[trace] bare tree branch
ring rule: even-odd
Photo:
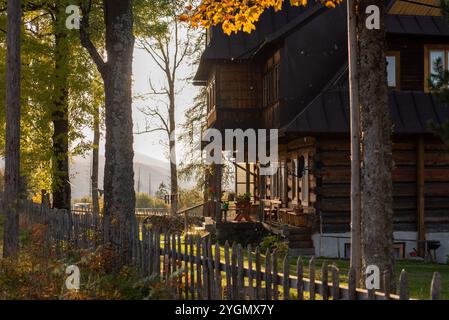
[[[82,46],[86,49],[96,65],[98,70],[104,79],[105,78],[107,65],[99,53],[95,46],[91,40],[89,30],[90,25],[89,20],[92,7],[92,0],[89,0],[87,7],[80,6],[83,13],[83,17],[80,23],[80,39]]]

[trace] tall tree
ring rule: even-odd
[[[358,0],[357,29],[359,53],[359,66],[358,85],[360,90],[359,99],[361,114],[361,134],[362,156],[361,184],[362,198],[361,216],[362,232],[362,258],[363,266],[374,265],[378,266],[382,272],[388,271],[393,275],[394,269],[393,242],[393,200],[392,171],[393,167],[391,138],[392,128],[389,112],[386,65],[386,36],[385,25],[386,5],[384,0]],[[380,9],[379,22],[379,28],[368,29],[366,24],[367,14],[367,7],[373,5]]]
[[[70,69],[69,65],[70,53],[68,34],[68,30],[66,27],[66,4],[64,1],[54,5],[52,8],[54,41],[54,57],[53,92],[53,107],[51,111],[51,117],[53,125],[53,134],[52,138],[53,144],[52,169],[52,183],[53,205],[54,208],[70,210],[71,206],[71,192],[69,168],[69,100],[68,84]]]
[[[21,37],[22,17],[21,0],[8,0],[7,7],[8,26],[7,27],[7,60],[6,81],[7,85],[6,92],[6,140],[5,163],[5,184],[4,211],[6,215],[6,219],[4,231],[3,252],[3,257],[16,257],[19,251],[19,220],[20,190],[20,137],[21,87],[20,83],[21,71]]]
[[[169,143],[170,171],[170,191],[172,195],[171,210],[171,214],[176,214],[178,207],[178,162],[176,148],[176,105],[176,96],[183,90],[178,87],[179,71],[186,59],[198,52],[200,48],[200,39],[198,33],[185,25],[180,25],[178,18],[182,8],[180,1],[173,1],[170,6],[166,6],[166,13],[161,12],[161,22],[166,23],[167,27],[166,33],[155,35],[151,38],[147,38],[138,40],[139,47],[147,52],[155,64],[163,74],[165,83],[161,89],[154,87],[150,78],[150,95],[154,97],[162,95],[165,99],[161,102],[166,106],[162,108],[159,106],[140,109],[151,120],[146,124],[146,129],[138,133],[149,133],[159,131],[166,133]],[[153,125],[151,121],[155,119],[158,124]]]
[[[103,79],[105,95],[106,135],[104,185],[104,223],[103,230],[105,242],[113,247],[121,259],[118,268],[130,261],[130,238],[133,221],[135,217],[135,199],[133,161],[134,154],[133,147],[132,112],[132,62],[134,45],[132,0],[104,0],[103,5],[105,29],[105,46],[108,60],[103,59],[91,39],[89,26],[92,7],[92,1],[88,0],[83,7],[83,18],[81,22],[80,36],[82,44],[87,50],[95,63]]]

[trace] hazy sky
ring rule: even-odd
[[[136,48],[134,52],[133,75],[133,95],[139,95],[144,94],[149,92],[149,80],[150,76],[154,87],[158,88],[163,84],[164,78],[160,70],[146,51]],[[165,133],[159,132],[148,134],[134,134],[134,149],[136,153],[140,153],[159,160],[168,161],[166,157],[166,147],[160,144],[161,139],[167,140]],[[178,124],[184,122],[184,113],[187,108],[192,105],[194,99],[199,89],[186,81],[178,81],[178,89],[183,85],[184,89],[176,98],[177,107],[176,112],[176,120]],[[155,106],[156,102],[135,100],[133,104],[133,111],[134,131],[143,130],[145,126],[145,116],[137,109],[146,106]],[[196,71],[196,66],[189,66],[190,61],[188,59],[181,68],[179,72],[179,79],[185,78]],[[104,154],[104,141],[101,142],[100,153]],[[181,159],[183,151],[177,148],[179,154],[177,159]],[[85,132],[89,137],[93,136],[91,132]]]

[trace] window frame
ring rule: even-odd
[[[432,68],[431,69],[430,61],[430,57],[431,51],[444,51],[444,61],[445,67],[448,71],[449,67],[449,45],[439,44],[425,44],[424,47],[424,89],[425,93],[430,91],[428,80],[429,81]]]
[[[400,75],[401,70],[400,65],[401,59],[400,51],[395,51],[397,50],[393,51],[387,51],[385,56],[394,56],[396,61],[395,62],[395,72],[396,86],[388,86],[388,73],[387,76],[387,85],[389,89],[398,90],[400,90],[401,84],[401,73]]]
[[[263,69],[262,82],[262,107],[268,107],[277,103],[280,99],[280,51],[278,50],[268,59]]]

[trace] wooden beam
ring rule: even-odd
[[[417,178],[416,182],[417,190],[417,222],[418,240],[425,240],[425,205],[424,182],[425,184],[424,173],[425,166],[424,157],[424,139],[422,136],[417,139]],[[423,242],[419,242],[418,246],[418,250],[419,256],[424,257],[425,253],[425,247]]]

